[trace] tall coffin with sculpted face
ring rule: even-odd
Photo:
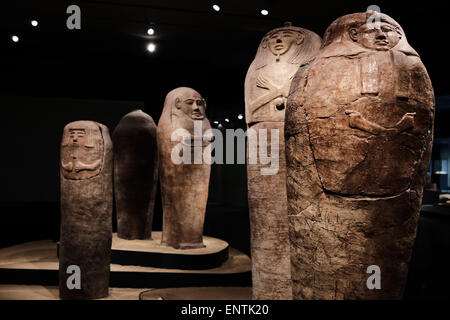
[[[162,114],[158,124],[157,133],[157,138],[159,153],[159,169],[163,211],[162,244],[179,249],[203,248],[203,229],[208,193],[210,174],[210,147],[211,135],[206,132],[211,130],[210,124],[205,114],[206,103],[199,93],[190,88],[182,87],[170,91],[166,97]]]
[[[112,231],[113,188],[112,183],[113,157],[112,144],[107,126],[91,121],[77,121],[68,124],[64,129],[61,147],[60,179],[61,183],[61,226],[59,260],[59,280],[60,298],[65,299],[95,299],[108,296],[110,268],[110,254]],[[77,279],[81,280],[81,287],[76,287]]]
[[[253,286],[252,293],[254,299],[292,299],[291,285],[286,194],[286,180],[284,148],[284,124],[285,106],[291,82],[296,72],[300,66],[308,64],[314,57],[321,45],[321,38],[311,31],[296,27],[287,22],[284,27],[272,30],[263,37],[255,58],[249,68],[245,82],[246,121],[250,130],[255,130],[253,137],[257,139],[258,148],[247,150],[248,191],[251,229],[251,242]],[[256,162],[251,162],[249,153],[266,147],[263,143],[267,143],[267,154],[272,152],[271,157],[276,157],[278,161],[277,170],[265,172],[260,171],[267,166],[262,164],[263,158]],[[271,142],[276,140],[277,146]],[[260,157],[263,150],[259,150]]]
[[[158,174],[156,132],[156,125],[151,117],[141,110],[136,110],[124,116],[115,129],[113,134],[114,156],[114,187],[117,216],[117,225],[118,237],[125,239],[151,239],[154,204]]]
[[[424,183],[432,146],[434,113],[434,93],[428,74],[418,55],[409,45],[400,25],[387,15],[370,12],[346,15],[333,22],[326,31],[323,47],[314,62],[308,67],[299,69],[292,83],[286,114],[287,191],[292,263],[293,293],[295,299],[401,299],[403,294],[411,252],[415,237]]]

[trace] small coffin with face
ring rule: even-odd
[[[284,151],[284,123],[285,107],[292,79],[299,67],[307,65],[315,56],[321,45],[321,38],[311,31],[286,23],[284,26],[270,31],[264,36],[258,48],[255,58],[249,68],[245,82],[246,119],[249,130],[254,130],[258,145],[258,149],[267,147],[271,152],[272,156],[277,155],[279,159],[279,169],[272,174],[262,174],[262,168],[269,167],[260,163],[252,164],[248,152],[247,158],[248,196],[251,234],[252,272],[253,283],[252,288],[253,299],[292,299],[288,227],[286,186],[286,171]],[[260,143],[263,138],[267,140],[267,146]]]
[[[65,299],[94,299],[106,297],[108,293],[110,268],[110,254],[112,230],[113,189],[112,185],[113,155],[112,145],[107,126],[91,121],[77,121],[68,124],[64,129],[61,150],[60,178],[61,186],[61,226],[59,260],[59,280],[60,298]],[[79,280],[79,287],[75,286]]]
[[[211,135],[207,133],[211,127],[205,113],[206,103],[199,93],[190,88],[182,87],[172,90],[166,97],[163,112],[158,124],[157,137],[159,152],[159,170],[163,210],[162,244],[176,248],[184,249],[204,247],[203,242],[203,227],[207,202],[210,173],[210,164],[209,160]]]

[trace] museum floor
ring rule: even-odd
[[[59,300],[59,291],[58,286],[27,285],[0,285],[0,300]],[[147,289],[129,288],[110,288],[110,295],[106,298],[101,300],[138,300],[141,292]]]
[[[153,232],[152,240],[122,240],[113,235],[111,274],[110,279],[111,286],[108,300],[172,300],[238,300],[251,298],[250,278],[251,262],[249,257],[238,250],[229,247],[228,242],[212,237],[204,237],[205,248],[201,249],[181,250],[160,246],[160,232]],[[0,249],[0,300],[50,300],[59,299],[57,243],[50,240],[39,240]],[[156,261],[157,266],[147,261]],[[241,284],[248,285],[242,288]]]
[[[109,297],[99,300],[161,300],[162,297],[165,300],[251,300],[251,287],[189,287],[187,288],[150,289],[140,288],[110,288]],[[0,285],[0,300],[59,300],[59,291],[57,286],[21,285]]]

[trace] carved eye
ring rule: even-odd
[[[185,101],[186,104],[191,105],[195,102],[193,101],[195,100],[189,99]]]

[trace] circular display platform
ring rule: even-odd
[[[203,241],[206,247],[194,249],[174,249],[176,248],[161,245],[161,232],[155,230],[152,234],[152,239],[146,240],[128,240],[119,238],[116,233],[113,234],[111,252],[111,263],[123,265],[132,265],[170,269],[197,270],[202,270],[214,268],[221,266],[228,258],[228,250],[229,246],[227,242],[216,238],[204,236]]]
[[[207,286],[224,287],[247,286],[251,285],[251,260],[247,255],[233,248],[228,248],[227,252],[229,256],[226,262],[215,268],[199,270],[191,270],[167,268],[158,268],[146,266],[111,264],[110,287],[119,288],[140,288],[141,292],[146,288],[169,288],[192,287],[203,287]],[[0,249],[0,284],[7,285],[35,285],[58,286],[58,275],[59,263],[57,257],[57,244],[49,240],[40,240]],[[0,297],[2,290],[10,290],[0,286]],[[195,255],[187,255],[186,258],[195,258]]]

